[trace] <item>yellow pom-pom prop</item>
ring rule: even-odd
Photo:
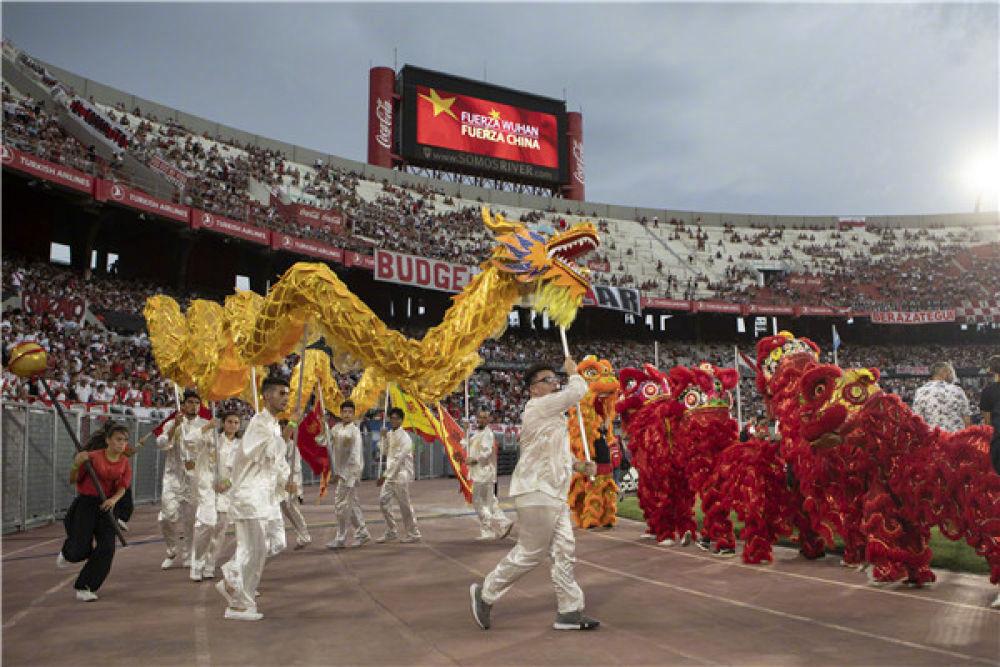
[[[47,367],[47,353],[37,342],[27,341],[18,344],[11,351],[8,369],[16,375],[23,378],[33,377],[42,373]]]

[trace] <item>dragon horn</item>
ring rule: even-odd
[[[516,231],[518,226],[514,223],[508,222],[502,214],[493,215],[488,206],[484,205],[481,210],[483,221],[486,227],[490,229],[495,235],[500,235],[512,233]]]

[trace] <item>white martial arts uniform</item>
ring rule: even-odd
[[[284,499],[287,495],[285,488],[291,474],[291,470],[286,459],[288,443],[280,436],[274,445],[275,492],[273,499],[273,503],[269,511],[266,524],[266,541],[268,557],[276,556],[284,550],[287,546],[283,514],[281,506]]]
[[[240,438],[229,439],[225,434],[218,434],[213,430],[205,434],[206,443],[200,448],[195,470],[197,503],[191,559],[191,579],[214,578],[216,561],[229,524],[230,492],[218,493],[215,489],[215,484],[232,478],[235,453],[240,445]],[[216,454],[216,442],[219,450]]]
[[[578,375],[573,375],[564,389],[546,396],[529,400],[524,409],[520,439],[520,458],[511,479],[510,494],[515,500],[518,525],[518,543],[486,578],[482,590],[482,600],[491,606],[521,577],[539,565],[547,554],[552,561],[551,576],[557,599],[559,613],[564,614],[584,610],[584,596],[574,577],[575,542],[567,501],[574,459],[571,453],[565,412],[580,401],[587,392],[587,383]]]
[[[233,591],[231,605],[235,608],[256,609],[255,595],[268,553],[268,523],[276,510],[280,519],[278,492],[278,472],[284,460],[285,443],[281,436],[278,421],[266,410],[252,417],[234,457],[232,479],[230,518],[235,523],[237,544],[234,557],[221,568],[227,587]]]
[[[360,429],[355,423],[338,423],[328,431],[332,442],[328,447],[333,472],[339,479],[335,492],[334,503],[337,520],[337,533],[335,539],[329,546],[345,546],[347,539],[348,526],[352,524],[355,529],[354,537],[358,540],[366,540],[370,537],[357,495],[357,488],[363,472],[363,441]],[[325,443],[325,436],[321,436],[321,441]]]
[[[413,444],[409,433],[403,427],[389,431],[384,439],[387,448],[382,450],[386,460],[385,480],[380,491],[379,500],[380,509],[386,522],[385,539],[393,539],[399,536],[397,521],[392,513],[390,504],[394,499],[399,506],[405,532],[404,540],[416,540],[421,538],[410,499],[409,487],[414,475]]]
[[[192,539],[195,516],[195,470],[187,470],[184,462],[195,462],[204,434],[202,429],[209,422],[197,415],[192,418],[182,417],[176,439],[173,434],[178,422],[171,420],[157,439],[157,447],[165,452],[161,499],[161,508],[158,518],[167,549],[167,559],[174,559],[179,556],[184,560],[188,559]]]
[[[301,455],[294,440],[289,440],[286,445],[286,462],[291,456],[290,479],[296,486],[296,494],[289,494],[282,486],[280,494],[281,498],[280,506],[283,517],[293,529],[296,535],[296,545],[298,549],[311,543],[311,537],[308,531],[307,524],[299,506],[298,497],[302,492],[302,462]]]
[[[495,495],[494,487],[497,477],[497,454],[495,448],[493,431],[488,427],[474,433],[468,442],[468,459],[470,463],[474,461],[476,465],[469,465],[469,470],[473,485],[472,501],[480,522],[480,539],[496,539],[506,534],[512,523],[504,514]]]

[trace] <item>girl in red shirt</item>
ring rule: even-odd
[[[72,503],[64,520],[67,537],[57,559],[57,567],[68,567],[68,563],[86,562],[74,584],[77,600],[92,601],[97,599],[96,591],[100,588],[110,571],[115,549],[116,535],[112,523],[115,519],[113,509],[131,484],[132,472],[129,460],[125,453],[129,438],[128,429],[123,425],[108,421],[103,430],[94,435],[88,445],[88,451],[76,454],[70,473],[70,483],[76,483],[78,495]],[[107,500],[102,503],[92,479],[83,466],[88,459],[96,473]]]

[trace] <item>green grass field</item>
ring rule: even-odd
[[[931,539],[931,548],[933,552],[932,566],[936,568],[980,574],[988,574],[989,569],[985,559],[977,555],[971,547],[964,542],[957,542],[949,540],[942,536],[937,528],[933,528]],[[618,505],[618,516],[643,522],[644,518],[635,496],[628,496]],[[738,536],[743,527],[734,514],[731,518]],[[700,506],[696,506],[695,510],[697,522],[701,525],[702,517]],[[778,543],[788,546],[794,546],[787,538]],[[838,539],[835,550],[842,550],[842,544]]]

